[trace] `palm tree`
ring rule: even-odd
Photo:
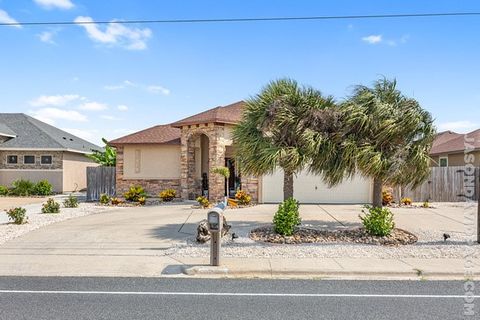
[[[352,174],[357,170],[366,176],[373,178],[373,206],[382,207],[382,189],[383,185],[416,187],[426,180],[430,172],[430,161],[429,152],[436,132],[431,114],[422,108],[416,100],[405,96],[396,88],[396,80],[389,80],[382,78],[374,83],[373,87],[359,86],[355,88],[352,96],[341,106],[344,129],[336,154],[341,164],[334,168],[330,167],[330,171],[324,174],[331,177],[331,182],[337,182],[343,174]]]
[[[320,113],[325,109],[334,107],[335,103],[331,97],[323,97],[320,92],[312,88],[299,86],[296,81],[289,79],[281,79],[270,83],[262,89],[260,93],[248,100],[242,121],[234,127],[233,136],[236,155],[244,174],[250,174],[258,176],[272,173],[279,167],[283,169],[284,175],[283,188],[285,200],[293,196],[293,177],[309,163],[309,153],[312,148],[314,136],[313,131],[304,129],[317,123],[314,118],[310,119],[306,115]]]

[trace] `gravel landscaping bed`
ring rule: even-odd
[[[308,243],[359,243],[385,245],[405,245],[417,242],[417,237],[411,233],[401,229],[394,229],[390,235],[382,237],[369,235],[363,228],[346,229],[338,230],[323,230],[301,227],[296,228],[292,236],[283,236],[275,232],[273,226],[267,226],[254,229],[250,233],[250,238],[256,241],[275,243],[295,244]]]
[[[471,246],[467,244],[467,237],[462,233],[449,232],[451,239],[444,242],[441,233],[418,229],[410,231],[417,236],[418,241],[409,245],[388,246],[359,243],[337,243],[333,242],[290,244],[280,244],[254,241],[249,236],[251,230],[232,228],[231,232],[235,232],[239,237],[232,241],[231,234],[227,234],[222,240],[222,256],[226,257],[251,258],[338,258],[342,257],[359,258],[422,258],[426,259],[441,258],[464,258],[466,251],[474,257],[480,257],[480,245]],[[208,257],[210,253],[209,242],[202,244],[197,243],[193,235],[184,243],[161,253],[161,255],[168,255],[174,257]]]
[[[116,208],[103,207],[90,203],[80,203],[78,208],[65,208],[61,207],[59,214],[44,214],[40,213],[40,205],[33,205],[25,206],[27,209],[28,223],[22,225],[18,225],[11,223],[0,224],[0,244],[4,243],[31,231],[50,224],[74,218],[108,211]],[[1,214],[5,214],[2,210]]]

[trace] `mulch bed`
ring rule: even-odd
[[[271,226],[261,227],[251,230],[250,237],[252,240],[271,243],[282,244],[322,243],[356,243],[382,245],[391,246],[406,245],[415,243],[418,239],[415,235],[407,231],[401,229],[395,228],[389,236],[382,237],[369,235],[363,228],[348,229],[331,231],[302,227],[297,227],[292,236],[283,236],[275,232],[272,225]]]

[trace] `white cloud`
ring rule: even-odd
[[[56,107],[60,106],[64,106],[69,103],[76,100],[85,100],[85,98],[75,94],[71,94],[67,95],[50,95],[52,96],[43,95],[29,102],[30,105],[36,107],[56,106]]]
[[[101,115],[100,118],[107,120],[113,121],[122,120],[119,118],[114,116],[108,115]]]
[[[13,18],[5,11],[0,9],[0,23],[7,23],[9,24],[14,23],[18,23],[18,21]],[[21,26],[19,25],[12,25],[12,27],[21,28]]]
[[[438,126],[438,130],[441,131],[446,131],[448,130],[453,131],[459,133],[466,133],[471,131],[477,129],[479,125],[468,120],[464,120],[460,121],[455,121],[451,122],[441,123]]]
[[[45,43],[54,44],[56,44],[53,38],[55,36],[56,32],[52,31],[45,31],[37,35],[40,40],[41,41]]]
[[[370,35],[368,36],[360,38],[363,39],[361,40],[370,44],[376,44],[382,42],[382,35]]]
[[[74,7],[74,4],[70,1],[72,0],[34,0],[35,3],[42,7],[46,9],[51,9],[55,8],[64,9],[70,9]]]
[[[136,84],[128,80],[124,80],[121,84],[113,85],[108,85],[104,86],[104,89],[109,90],[118,90],[123,89],[127,87],[133,87],[137,86]]]
[[[95,23],[91,17],[78,16],[74,21],[76,23],[85,23],[83,24],[78,24],[85,29],[89,37],[96,42],[113,46],[116,45],[129,50],[143,50],[147,48],[147,40],[151,37],[152,33],[149,28],[130,28],[125,26],[120,23],[109,23],[103,30]]]
[[[128,106],[124,105],[118,105],[117,108],[119,111],[126,111],[128,110]]]
[[[58,120],[65,120],[79,122],[83,122],[87,121],[87,117],[77,111],[71,110],[67,110],[56,108],[44,108],[29,112],[33,117],[39,120],[53,125]]]
[[[107,105],[102,103],[96,102],[87,102],[79,106],[80,111],[81,110],[92,111],[100,111],[105,110],[109,107]]]
[[[170,90],[164,87],[157,85],[151,85],[146,87],[146,90],[152,93],[165,95],[169,95],[170,94]]]

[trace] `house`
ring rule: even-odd
[[[101,148],[95,145],[57,128],[21,113],[0,113],[0,185],[9,185],[16,179],[27,179],[34,182],[45,179],[51,183],[55,192],[65,192],[84,189],[86,185],[86,167],[97,165],[86,156],[94,150],[101,150]]]
[[[211,172],[211,167],[226,166],[230,169],[231,176],[228,180],[228,189],[231,196],[238,189],[242,189],[251,194],[254,201],[266,203],[276,203],[283,200],[283,173],[279,170],[272,174],[260,177],[243,175],[235,162],[232,135],[233,126],[241,120],[245,103],[240,101],[226,106],[219,106],[167,125],[158,125],[114,140],[109,143],[117,148],[117,167],[116,173],[117,193],[122,194],[132,185],[142,185],[150,195],[156,195],[166,188],[174,188],[182,199],[194,199],[201,194],[213,199],[223,198],[227,189],[225,179]],[[302,172],[294,180],[295,198],[304,203],[371,203],[371,194],[372,182],[368,179],[358,176],[334,188],[328,188],[319,177]]]
[[[474,156],[473,166],[480,167],[480,129],[476,130],[466,134],[461,134],[450,131],[441,132],[436,135],[430,154],[432,161],[432,166],[440,167],[457,166],[463,166],[466,164],[465,159],[465,148],[474,148],[471,152]]]

